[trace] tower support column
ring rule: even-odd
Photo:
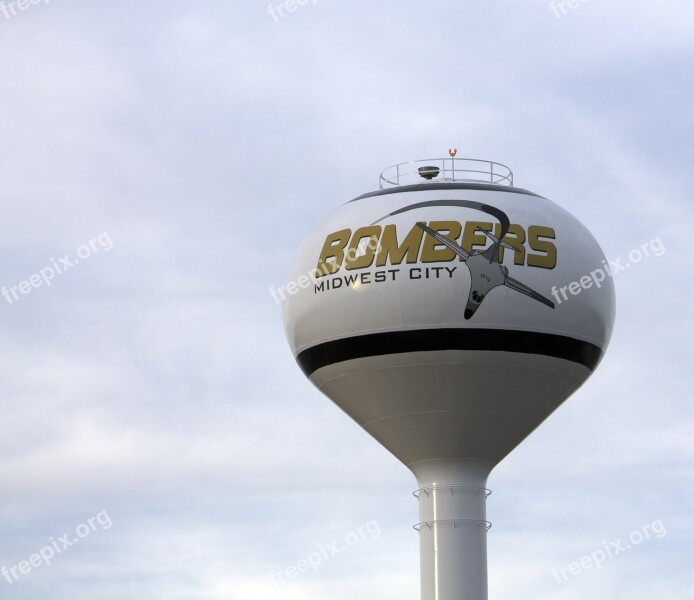
[[[420,558],[421,600],[488,600],[487,573],[487,532],[491,524],[486,521],[486,499],[490,492],[485,487],[489,466],[479,461],[462,461],[427,461],[410,466],[417,476],[420,487],[415,493],[419,503],[420,522],[415,526],[420,535]]]

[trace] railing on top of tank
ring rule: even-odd
[[[384,169],[379,178],[380,189],[416,184],[421,184],[441,182],[471,182],[513,186],[513,173],[509,167],[500,163],[478,159],[460,158],[433,158],[406,162],[394,165]]]

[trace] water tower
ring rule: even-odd
[[[514,186],[512,170],[495,162],[456,158],[452,150],[449,158],[414,161],[387,168],[380,176],[380,189],[347,202],[315,228],[300,247],[290,273],[294,293],[288,296],[283,310],[287,337],[297,362],[311,382],[410,469],[418,481],[419,523],[422,600],[487,600],[486,517],[487,478],[493,468],[585,382],[601,360],[610,338],[615,314],[614,291],[600,247],[588,230],[573,216],[543,196]]]

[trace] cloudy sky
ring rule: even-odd
[[[353,197],[376,189],[380,170],[395,162],[441,155],[452,145],[464,156],[497,160],[513,167],[517,184],[553,199],[588,225],[611,260],[657,238],[665,249],[616,277],[618,315],[611,347],[594,377],[491,474],[488,508],[490,597],[546,600],[694,598],[694,423],[692,419],[692,218],[694,6],[686,0],[584,0],[575,4],[513,1],[312,0],[290,13],[281,2],[240,2],[39,0],[36,4],[0,2],[0,252],[0,382],[0,598],[11,600],[233,599],[284,600],[418,600],[419,560],[413,476],[306,381],[288,351],[279,307],[268,294],[270,286],[281,286],[298,243],[325,215]],[[650,535],[601,565],[559,581],[551,572],[618,540],[624,542],[648,525]],[[302,560],[321,563],[299,574]]]

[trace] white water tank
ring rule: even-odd
[[[381,173],[381,189],[348,201],[326,218],[301,244],[288,277],[295,285],[284,306],[285,333],[297,362],[313,384],[408,467],[418,480],[422,600],[487,600],[486,538],[488,527],[485,507],[487,478],[493,468],[591,376],[603,356],[611,334],[615,311],[614,290],[603,253],[591,233],[572,215],[543,196],[513,186],[513,173],[504,165],[480,160],[444,158],[395,165]]]

